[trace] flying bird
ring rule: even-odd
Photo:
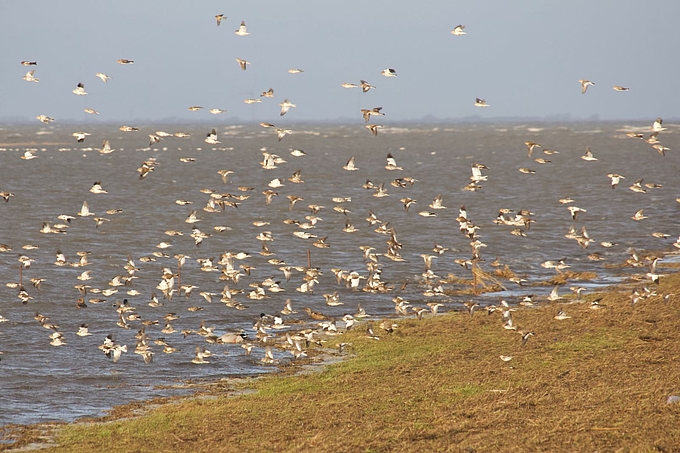
[[[79,95],[85,95],[89,94],[85,91],[84,84],[82,83],[78,83],[77,87],[73,90],[72,91],[74,94]]]
[[[384,167],[388,170],[404,170],[402,169],[404,168],[397,166],[395,158],[393,157],[391,153],[388,153],[387,158],[387,165]]]
[[[374,136],[377,136],[378,132],[378,129],[383,127],[382,125],[374,124],[369,124],[365,126],[368,130],[369,129]]]
[[[281,106],[280,116],[282,116],[286,114],[290,108],[294,108],[297,106],[291,102],[287,99],[285,99],[282,103],[278,104]]]
[[[98,194],[105,194],[109,193],[105,190],[104,190],[101,184],[101,181],[98,181],[94,182],[90,190],[91,193]]]
[[[247,65],[251,64],[251,63],[245,60],[240,58],[236,58],[236,60],[240,66],[243,71],[244,71],[247,69]]]
[[[113,152],[114,151],[111,147],[109,141],[107,139],[103,141],[102,149],[101,147],[100,152],[102,154],[108,154]]]
[[[371,116],[383,115],[384,116],[385,114],[381,112],[382,108],[383,107],[376,107],[372,109],[361,109],[361,110],[363,117],[368,124],[369,121]]]
[[[452,35],[457,36],[466,35],[467,33],[463,31],[466,28],[465,25],[457,25],[451,32]]]
[[[638,221],[643,220],[649,218],[643,214],[643,210],[645,209],[639,209],[631,218],[634,220]]]
[[[292,134],[292,130],[279,128],[277,129],[276,129],[278,140],[279,141],[280,141],[286,136],[284,135]]]
[[[77,142],[81,143],[82,142],[85,140],[86,136],[92,135],[86,132],[76,132],[72,133],[72,136],[76,138]]]
[[[95,75],[99,78],[105,83],[107,83],[111,78],[111,77],[103,73],[99,72],[98,71]]]
[[[532,141],[526,141],[525,144],[527,148],[528,152],[528,157],[531,157],[533,152],[533,149],[537,147],[541,148],[541,145]]]
[[[216,130],[213,128],[210,133],[209,132],[204,140],[204,141],[209,144],[217,144],[219,143]]]
[[[588,80],[583,79],[579,79],[579,83],[581,84],[582,90],[582,94],[585,94],[588,88],[588,86],[592,86],[596,85],[592,82]]]
[[[39,82],[39,79],[35,77],[34,76],[35,70],[30,70],[23,76],[23,80],[27,81],[28,82]]]
[[[489,106],[484,99],[476,98],[476,100],[474,104],[474,106],[479,107],[489,107]]]
[[[239,36],[246,36],[251,35],[249,34],[251,33],[247,32],[246,25],[245,21],[242,21],[239,27],[235,32],[236,35]]]
[[[227,16],[223,14],[216,14],[215,17],[217,26],[220,26],[222,21],[227,19]]]
[[[345,166],[342,168],[348,171],[355,171],[359,169],[359,168],[355,166],[355,156],[352,156],[347,162]]]
[[[614,173],[610,173],[606,176],[611,179],[611,185],[612,189],[616,189],[614,188],[619,184],[621,179],[625,179],[625,177],[621,175]]]
[[[581,155],[581,159],[588,161],[597,161],[598,159],[594,157],[594,156],[589,146],[588,147],[587,145],[585,154],[582,157]]]
[[[652,147],[656,150],[663,156],[665,156],[665,152],[670,150],[670,148],[666,147],[663,145],[657,143],[652,145]]]
[[[374,88],[376,87],[370,84],[366,81],[364,80],[360,80],[360,87],[362,88],[362,92],[366,93],[372,89],[376,89]]]
[[[387,68],[382,71],[381,70],[381,75],[385,76],[386,77],[397,77],[397,74],[395,69],[391,68]]]
[[[663,118],[657,118],[654,123],[653,122],[652,129],[653,131],[658,133],[659,132],[666,130],[666,128],[662,127],[663,120],[661,119]]]

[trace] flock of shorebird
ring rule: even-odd
[[[203,322],[196,328],[176,331],[172,324],[180,316],[171,311],[159,319],[144,319],[138,314],[134,304],[127,299],[115,301],[116,325],[121,329],[138,328],[134,350],[147,363],[153,362],[154,344],[168,355],[179,351],[165,338],[174,334],[202,336],[208,344],[241,344],[248,355],[256,346],[263,349],[262,363],[278,363],[275,350],[287,350],[296,358],[305,357],[310,345],[352,328],[368,314],[359,306],[354,313],[335,318],[309,307],[303,308],[310,323],[299,329],[288,317],[296,312],[289,297],[278,313],[263,313],[254,320],[254,339],[245,332],[220,333]],[[197,259],[202,272],[214,272],[223,288],[220,293],[203,291],[199,294],[208,304],[217,299],[231,309],[246,309],[245,303],[237,300],[239,293],[251,300],[261,300],[283,291],[282,282],[299,276],[298,293],[313,293],[323,271],[309,264],[305,266],[291,265],[275,256],[269,248],[275,234],[263,228],[256,238],[261,242],[260,254],[281,273],[279,278],[270,277],[249,283],[249,290],[238,288],[239,283],[255,275],[255,267],[246,263],[251,254],[225,251],[218,259],[205,257]],[[386,238],[387,248],[383,254],[370,246],[360,246],[365,273],[350,269],[331,268],[340,288],[371,293],[389,293],[395,286],[383,278],[383,259],[400,262],[403,244],[398,238],[396,228],[369,211],[366,221],[372,229]],[[188,298],[196,287],[181,280],[181,270],[190,257],[182,254],[170,255],[163,251],[173,245],[165,240],[158,243],[156,253],[135,259],[145,263],[162,262],[156,291],[149,295],[148,306],[157,308],[169,305],[178,294]],[[93,278],[91,270],[83,270],[73,283],[80,296],[74,299],[74,307],[81,308],[102,303],[123,289],[131,299],[143,294],[134,285],[139,267],[131,255],[119,274],[109,280],[106,288],[98,288],[88,283]],[[432,259],[450,250],[436,243],[431,254],[423,254],[424,270],[417,278],[425,297],[434,301],[415,305],[398,295],[393,298],[395,313],[400,316],[435,316],[443,305],[437,298],[446,295],[443,281],[432,269]],[[460,206],[456,220],[461,234],[470,241],[471,256],[453,261],[474,272],[478,271],[484,244],[479,234],[480,226],[473,221],[465,206]],[[308,204],[309,214],[302,220],[288,220],[284,222],[298,229],[292,234],[319,249],[331,247],[327,237],[320,237],[312,232],[323,219],[317,214],[326,207],[316,204]],[[211,189],[201,190],[208,197],[203,212],[212,213],[236,208],[249,198],[254,187],[238,186],[239,195]],[[91,217],[98,229],[112,219],[92,212],[85,201],[78,213],[58,215],[59,222],[44,222],[39,232],[46,234],[67,234],[73,222]],[[536,219],[530,211],[501,209],[493,223],[512,227],[512,235],[526,237]],[[503,328],[519,332],[523,346],[534,333],[519,329],[513,319],[515,308],[503,301],[485,307],[488,313],[500,312]],[[184,222],[191,225],[190,236],[198,249],[206,239],[229,228],[218,225],[210,232],[200,230],[196,224],[201,221],[198,210],[191,208]],[[629,133],[629,137],[644,140],[663,156],[669,149],[660,143],[659,134],[666,130],[660,117],[653,124],[649,134]],[[299,184],[305,182],[299,169],[290,178],[273,178],[262,192],[266,206],[279,194],[276,190],[288,183]],[[50,332],[49,343],[56,347],[68,344],[64,334],[48,315],[36,313],[35,320]],[[650,267],[646,277],[651,284],[658,283],[660,275],[656,269],[660,257],[640,259],[633,250],[627,264],[634,267]],[[112,332],[98,348],[116,363],[128,351],[127,345],[118,343]],[[488,178],[488,167],[481,163],[472,163],[470,181],[462,190],[477,192]],[[90,265],[90,251],[79,252],[77,261],[69,261],[61,251],[56,251],[55,266],[83,269]],[[347,216],[343,232],[352,233],[359,230],[349,218],[351,197],[332,198],[334,211]],[[367,129],[376,137],[382,125],[371,123],[371,118],[383,116],[382,107],[360,109]],[[573,226],[566,235],[584,249],[594,242],[583,225],[579,231]],[[436,218],[438,211],[446,209],[442,195],[438,195],[417,215]],[[21,278],[19,282],[8,283],[22,303],[30,304],[33,296]],[[275,169],[286,161],[281,156],[265,150],[261,164],[264,170]],[[187,138],[189,133],[156,131],[149,135],[149,147],[170,137]],[[144,159],[137,170],[141,179],[148,177],[159,163],[155,158]],[[368,180],[363,186],[377,198],[389,196],[385,183],[377,185]],[[198,347],[191,362],[197,364],[210,363],[211,352],[205,347]],[[326,307],[342,306],[340,290],[323,294]],[[541,147],[545,156],[559,153],[532,141],[525,141],[528,158]],[[368,92],[376,88],[364,79],[357,83],[342,83],[343,87]],[[575,206],[573,199],[562,199],[574,222],[585,209]],[[564,260],[543,262],[540,266],[560,273],[569,266]],[[262,121],[261,126],[275,131],[279,142],[293,131]],[[413,177],[401,177],[389,182],[395,188],[408,188],[418,181]],[[659,188],[657,184],[644,184],[642,178],[629,187],[632,192],[643,192]],[[632,294],[633,303],[658,294],[645,286]],[[31,268],[30,247],[18,257],[22,273]],[[387,154],[384,168],[389,171],[402,171],[393,154]],[[217,129],[212,129],[203,139],[207,145],[221,144]],[[285,98],[280,104],[280,117],[298,106]],[[305,198],[291,193],[287,197],[291,212]],[[377,327],[388,333],[399,327],[393,321],[381,321]],[[237,170],[220,169],[217,173],[225,185]],[[244,99],[249,105],[274,96],[274,89],[270,88],[257,99]],[[94,194],[108,194],[102,181],[95,181],[90,190]],[[351,157],[342,168],[349,172],[359,170],[355,157]],[[39,83],[35,69],[31,69],[22,77],[26,82]],[[98,152],[105,155],[116,151],[106,138]],[[406,196],[400,199],[406,212],[419,201]],[[77,96],[88,96],[84,83],[77,83],[72,91]],[[611,186],[614,190],[626,176],[610,173]],[[84,142],[91,133],[78,130],[72,134],[78,143]],[[244,20],[234,32],[239,37],[250,36]],[[588,147],[581,158],[589,163],[599,160]],[[480,305],[470,300],[464,304],[471,317]],[[370,321],[365,327],[368,337],[380,339]],[[459,24],[450,33],[455,36],[466,36],[465,26]],[[386,68],[380,74],[385,77],[398,77],[395,68]],[[546,300],[560,300],[559,285],[555,287]],[[583,95],[595,83],[579,79]],[[92,335],[84,323],[75,335],[82,337]],[[237,57],[239,68],[246,72],[251,62]],[[32,277],[31,282],[37,292],[45,279]],[[641,208],[632,217],[636,222],[647,218]],[[138,132],[138,127],[121,125],[120,132]],[[35,118],[49,125],[54,118],[41,114]],[[490,107],[484,99],[476,98],[474,105],[481,108]],[[2,190],[0,196],[8,203],[15,194]],[[168,237],[183,236],[183,231],[169,230],[164,232]],[[573,285],[572,290],[579,300],[585,288]],[[32,151],[27,151],[20,157],[26,161],[37,158]],[[104,84],[113,79],[99,71],[96,75]],[[556,320],[569,319],[562,308],[555,316]],[[220,27],[228,18],[219,13],[215,18]],[[533,160],[539,164],[550,164],[549,160],[539,156]],[[0,252],[12,252],[11,245],[0,244]],[[156,328],[162,336],[154,338],[146,331]],[[520,167],[520,173],[535,174],[535,169]],[[297,157],[305,156],[305,151],[295,149],[290,153]],[[532,297],[522,298],[520,305],[532,305]],[[513,276],[510,281],[522,286],[525,280]],[[134,60],[118,59],[117,64],[132,65]],[[337,343],[341,352],[352,346],[347,343]],[[37,66],[36,61],[21,61],[22,66]],[[112,208],[105,213],[112,217],[121,211]],[[264,228],[268,221],[255,221],[254,226]],[[303,73],[302,69],[292,68],[287,72],[294,74]],[[588,256],[593,260],[602,259],[595,251]],[[630,89],[616,85],[612,89],[623,92]],[[615,246],[613,242],[601,242],[603,248]],[[192,112],[204,109],[197,105],[188,107]],[[190,201],[176,200],[177,205],[189,205]],[[188,311],[200,311],[201,307],[194,304]],[[225,110],[214,108],[209,113],[220,114]],[[603,308],[595,300],[590,308]],[[97,115],[98,111],[88,108],[87,113]],[[194,159],[186,157],[181,162],[190,163]],[[512,356],[501,356],[508,362]],[[680,249],[680,239],[674,245]],[[0,322],[8,320],[0,315]]]

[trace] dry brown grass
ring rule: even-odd
[[[367,337],[362,329],[327,341],[330,348],[340,341],[351,341],[355,355],[314,374],[266,377],[248,383],[256,392],[235,397],[227,384],[212,391],[213,399],[194,399],[178,404],[165,405],[135,419],[94,424],[76,423],[58,431],[59,446],[45,450],[50,452],[133,451],[193,451],[197,452],[246,451],[322,451],[345,452],[368,451],[556,451],[680,451],[680,404],[667,405],[666,397],[680,392],[680,275],[664,278],[657,292],[679,294],[666,303],[659,295],[632,305],[627,293],[611,292],[599,295],[605,308],[592,310],[589,302],[547,305],[516,311],[513,316],[520,330],[536,333],[523,347],[519,333],[502,329],[500,317],[479,312],[472,318],[458,312],[420,321],[403,320],[392,335],[382,331],[378,342]],[[573,318],[559,321],[552,317],[561,307]],[[500,361],[499,355],[514,356],[510,362]],[[124,407],[117,416],[127,415]]]
[[[564,285],[570,282],[583,281],[592,281],[597,278],[597,274],[593,272],[580,272],[566,271],[561,273],[556,273],[554,276],[547,280],[530,285],[533,286],[547,286]]]
[[[517,276],[515,272],[511,270],[509,266],[507,265],[502,266],[504,267],[496,268],[493,272],[494,276],[508,280],[512,278],[516,278]]]

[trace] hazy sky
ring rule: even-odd
[[[182,120],[214,120],[218,124],[229,118],[283,123],[344,118],[362,122],[360,108],[384,107],[380,123],[431,116],[441,118],[486,117],[543,117],[568,113],[572,118],[629,119],[677,118],[680,102],[678,54],[680,39],[676,23],[680,15],[679,1],[527,1],[523,0],[471,1],[436,0],[419,2],[401,0],[295,1],[274,0],[231,2],[215,1],[67,0],[0,1],[0,117],[35,121],[35,115],[44,114],[60,120],[103,121],[159,120],[172,117]],[[18,64],[23,60],[36,60],[38,84],[21,80],[28,69]],[[363,78],[378,88],[367,93],[341,87],[342,82],[358,83]],[[243,103],[244,98],[255,97],[272,86],[276,97],[251,106]],[[287,97],[298,106],[279,119],[279,103]],[[251,35],[242,38],[233,34],[243,19]],[[583,96],[578,79],[589,79],[596,84]],[[449,33],[457,24],[465,24],[467,36],[454,36]],[[387,67],[396,69],[398,78],[385,78],[379,73]],[[76,96],[71,92],[82,81],[88,96]],[[482,109],[473,106],[476,97],[484,98],[491,107]],[[94,76],[101,71],[113,77],[107,85]],[[246,71],[240,70],[236,57],[252,62]],[[220,12],[229,18],[217,28],[214,16]],[[216,117],[207,112],[211,108],[223,108],[228,112]],[[102,113],[96,118],[82,112],[88,106]],[[630,86],[630,92],[614,92],[612,85]],[[134,59],[135,65],[118,65],[116,59]],[[187,111],[192,104],[206,107],[200,112]],[[288,74],[290,68],[304,69],[304,74]]]

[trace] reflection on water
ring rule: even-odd
[[[289,297],[296,313],[286,316],[286,324],[312,321],[302,310],[305,306],[338,318],[355,311],[359,302],[373,317],[394,315],[393,295],[398,294],[417,306],[436,299],[444,304],[442,311],[454,310],[464,299],[457,296],[424,297],[422,254],[431,254],[435,242],[451,250],[432,259],[433,273],[469,278],[469,272],[453,260],[470,258],[470,239],[459,231],[458,207],[464,205],[482,243],[482,267],[489,272],[496,256],[531,285],[555,273],[540,266],[543,261],[565,259],[575,272],[597,272],[599,282],[610,284],[637,270],[619,266],[629,255],[629,249],[668,249],[677,235],[678,159],[672,151],[664,158],[643,141],[626,138],[623,124],[568,124],[529,129],[526,125],[461,125],[385,127],[374,137],[362,126],[298,126],[279,143],[274,132],[255,126],[218,128],[219,145],[208,145],[202,140],[211,127],[166,125],[141,127],[139,132],[123,133],[114,126],[97,126],[81,145],[69,135],[80,127],[57,126],[36,134],[38,127],[6,127],[0,131],[0,190],[14,193],[7,203],[0,203],[0,242],[13,250],[0,254],[1,296],[0,314],[10,322],[0,323],[1,363],[0,424],[72,419],[97,414],[114,405],[170,393],[157,387],[191,379],[216,379],[231,375],[273,371],[261,362],[263,351],[259,346],[247,357],[239,345],[208,345],[199,335],[182,336],[182,329],[198,330],[202,320],[218,334],[245,329],[253,339],[252,326],[261,313],[277,314]],[[338,284],[331,268],[368,274],[361,245],[374,246],[381,268],[381,278],[392,291],[383,294],[354,291]],[[196,286],[189,299],[179,294],[159,308],[148,305],[166,267],[176,270],[176,254],[188,255],[180,283]],[[158,320],[160,324],[145,326],[154,356],[150,365],[132,352],[141,321],[129,321],[129,330],[117,326],[118,314],[112,305],[126,297],[143,320]],[[108,284],[116,275],[125,275],[128,255],[137,267],[131,286],[122,286],[111,296],[89,293],[84,299],[103,298],[107,301],[76,309],[78,277],[85,270],[91,271],[91,288],[114,289]],[[254,266],[237,284],[220,280],[221,272],[203,272],[197,259],[218,258],[226,252],[247,252],[251,257],[233,263]],[[292,266],[306,266],[309,249],[313,266],[322,270],[313,294],[299,292],[303,274],[294,270],[290,282],[269,259],[277,258]],[[525,238],[511,234],[514,227],[493,223],[501,208],[530,211],[535,220]],[[385,258],[388,236],[376,233],[366,222],[369,210],[396,231],[403,262]],[[212,195],[206,190],[250,197],[212,213],[202,210]],[[130,350],[115,364],[98,347],[109,334]],[[270,277],[285,291],[265,293],[269,297],[258,301],[246,297],[254,284]],[[17,298],[18,289],[4,284],[19,281],[21,253],[36,261],[21,275],[31,300],[25,305]],[[546,295],[550,287],[521,288],[506,280],[508,291],[485,297],[515,300],[527,292]],[[50,346],[50,331],[33,318],[38,311],[63,332],[65,346]],[[218,301],[226,283],[245,292],[233,297],[248,308],[239,311]],[[61,213],[75,216],[65,234],[40,233],[43,223],[58,224]],[[315,229],[304,230],[283,220],[306,222],[310,204],[323,205]],[[192,133],[191,138],[167,138],[148,149],[147,135],[159,130]],[[584,224],[594,242],[585,250],[565,235],[573,224],[579,234]],[[193,225],[209,235],[197,248],[185,219],[194,208],[200,221]],[[485,163],[480,191],[462,190],[470,181],[472,163]],[[53,265],[58,249],[70,263],[80,259],[76,252],[89,251],[87,267]],[[263,148],[287,161],[270,170],[262,169]],[[206,365],[191,364],[197,346],[208,346],[213,353]],[[664,186],[636,194],[627,187],[640,178]],[[528,139],[560,152],[549,156],[537,148],[529,159],[524,144]],[[283,185],[268,207],[262,192],[278,177]],[[313,247],[314,238],[304,240],[292,234],[302,230],[328,240],[329,248]],[[92,217],[76,216],[85,200],[95,216],[109,219],[96,228]],[[267,243],[274,256],[261,256],[260,232],[269,231],[274,240]],[[672,126],[659,137],[672,150],[680,147]],[[176,333],[162,334],[165,313],[177,313],[180,318],[172,322]],[[152,158],[158,161],[153,171],[140,181],[137,167]],[[572,197],[573,205],[584,209],[574,223],[566,205],[557,200]],[[375,197],[376,191],[362,188],[368,178],[377,188],[382,182],[389,196]],[[344,305],[327,307],[323,295],[336,291]],[[181,352],[166,354],[152,340],[161,338]],[[607,173],[619,173],[627,178],[613,191]],[[387,153],[391,153],[403,171],[385,170]],[[415,177],[415,185],[393,186],[395,178]],[[579,158],[589,145],[598,161],[587,162]],[[104,139],[109,139],[114,153],[103,155],[98,151]],[[447,210],[427,207],[438,194]],[[89,324],[90,337],[75,336],[82,323]],[[89,189],[98,180],[107,194],[92,194]],[[642,207],[648,219],[637,222],[630,217]],[[341,169],[355,155],[357,172]],[[39,291],[28,282],[31,278],[45,278]],[[150,261],[140,259],[161,251],[169,255]],[[406,213],[401,198],[418,200]],[[232,170],[225,185],[218,173],[220,169]],[[34,149],[35,160],[20,159],[27,149]],[[352,233],[343,232],[348,220],[359,230]],[[668,240],[652,237],[653,231],[671,234]],[[288,181],[297,169],[304,183]],[[289,195],[303,197],[290,210]],[[603,262],[587,259],[592,252],[600,252]],[[216,293],[210,304],[198,292]],[[618,243],[609,249],[599,246],[601,240]],[[290,360],[291,355],[275,350],[276,358]],[[536,170],[535,174],[520,174],[520,166]],[[302,157],[291,156],[291,149],[305,150]],[[437,217],[421,217],[420,211],[433,211]],[[162,240],[172,245],[165,250],[156,247]],[[183,236],[168,236],[167,230],[181,231]],[[336,205],[348,209],[346,215],[333,209]],[[333,197],[352,198],[339,204]],[[28,244],[40,247],[32,250],[21,249]],[[540,165],[536,156],[551,161]],[[193,202],[181,207],[176,200]],[[270,222],[258,228],[252,222]],[[228,227],[220,233],[212,227]]]

